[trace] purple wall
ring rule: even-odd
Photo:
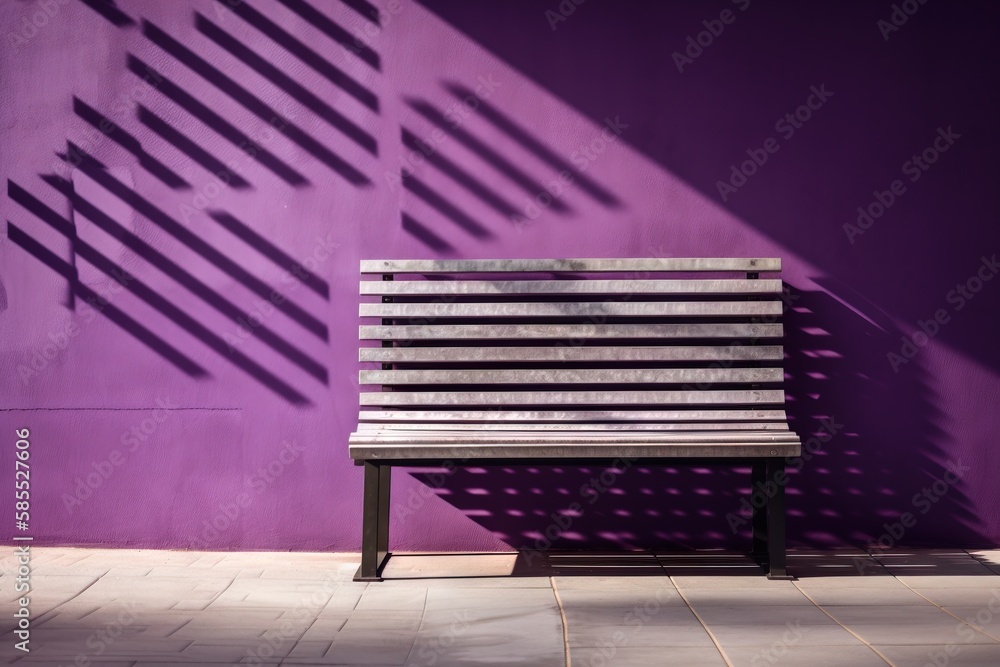
[[[795,301],[787,316],[790,410],[803,436],[819,432],[826,416],[843,426],[802,464],[790,487],[790,542],[797,546],[864,546],[872,542],[959,547],[1000,544],[997,502],[998,456],[997,252],[997,66],[990,33],[999,9],[988,3],[905,3],[894,17],[892,3],[733,3],[549,2],[387,2],[377,26],[363,1],[288,0],[248,4],[57,1],[3,3],[2,153],[8,186],[0,251],[2,478],[14,478],[15,429],[30,428],[31,534],[43,543],[238,549],[358,549],[361,475],[347,457],[346,437],[357,421],[357,260],[376,257],[781,256]],[[393,545],[399,549],[498,550],[536,545],[552,514],[581,499],[579,489],[600,470],[470,470],[446,478],[396,471]],[[631,469],[561,535],[558,547],[735,547],[745,542],[729,530],[747,483],[742,471]],[[913,515],[900,537],[887,537],[885,525]],[[859,206],[878,216],[858,227]],[[960,463],[961,480],[945,474]]]

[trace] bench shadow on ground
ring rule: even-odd
[[[901,334],[887,318],[825,292],[791,290],[799,297],[784,317],[789,421],[806,444],[801,462],[788,460],[788,544],[791,549],[857,548],[856,553],[887,553],[900,548],[946,543],[971,547],[989,545],[977,529],[974,511],[960,484],[943,484],[950,461],[940,444],[943,421],[919,354],[894,371],[886,356],[899,352]],[[520,570],[530,573],[533,560],[560,571],[662,573],[665,558],[676,567],[714,573],[720,569],[738,572],[753,563],[742,556],[751,544],[745,500],[750,498],[749,468],[635,466],[604,477],[606,492],[596,494],[588,488],[607,468],[569,467],[527,467],[459,468],[444,476],[420,472],[409,473],[431,487],[438,496],[523,555]],[[833,438],[809,440],[821,433],[824,420],[833,421]],[[792,559],[789,568],[818,567],[818,562]],[[914,518],[905,525],[899,522],[906,512]],[[578,513],[567,512],[574,503],[583,508]],[[586,545],[588,555],[571,554]]]

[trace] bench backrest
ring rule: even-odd
[[[677,430],[786,428],[783,391],[780,259],[757,258],[518,260],[365,260],[361,262],[361,363],[360,383],[374,389],[361,392],[360,423],[453,424],[482,424],[483,429],[547,428],[642,428]]]

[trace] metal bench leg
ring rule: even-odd
[[[785,486],[774,482],[779,471],[784,471],[784,460],[780,458],[767,458],[766,472],[768,491],[772,491],[767,504],[767,520],[768,578],[786,580],[793,579],[787,574],[786,565],[785,522]]]
[[[751,492],[749,500],[752,514],[752,558],[763,565],[767,560],[767,533],[768,521],[766,503],[758,507],[754,507],[753,502],[755,497],[759,499],[766,498],[763,494],[766,478],[766,466],[764,460],[757,460],[752,463],[751,472]]]
[[[361,564],[353,581],[382,581],[381,573],[390,555],[388,548],[390,486],[391,478],[391,466],[364,461],[363,526]]]

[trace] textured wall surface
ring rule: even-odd
[[[196,1],[5,0],[0,18],[5,232],[0,237],[0,480],[14,486],[15,429],[30,429],[31,534],[44,543],[247,549],[358,549],[361,473],[348,459],[346,440],[357,414],[357,266],[362,257],[781,256],[793,302],[786,318],[790,411],[805,438],[833,420],[836,434],[817,445],[789,485],[791,545],[851,546],[913,544],[957,547],[1000,544],[998,430],[998,177],[996,5],[988,3],[661,3],[601,1],[478,2],[386,0],[377,11],[365,0]],[[600,470],[469,470],[445,477],[396,471],[393,546],[403,549],[496,550],[539,545],[553,515],[580,498],[580,488]],[[557,547],[733,547],[745,544],[739,509],[748,477],[738,470],[630,469],[557,539]],[[0,505],[12,522],[14,495],[4,491]]]

